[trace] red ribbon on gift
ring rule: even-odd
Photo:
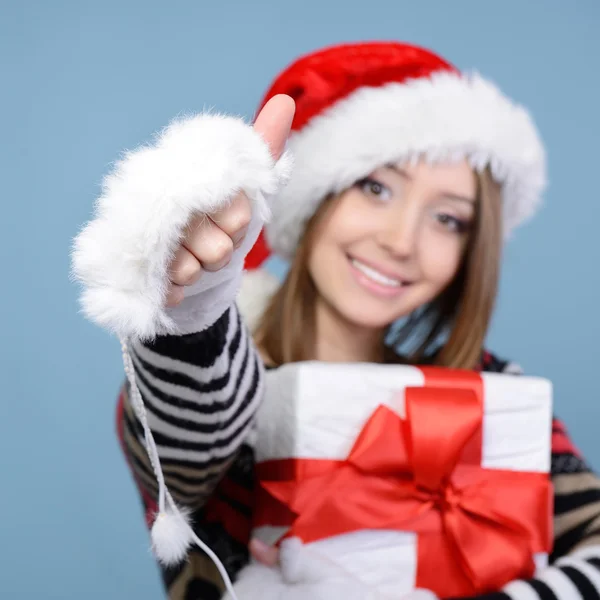
[[[430,589],[441,597],[464,596],[498,590],[511,580],[533,576],[534,568],[533,553],[550,551],[552,536],[552,490],[548,474],[483,468],[481,462],[483,406],[481,377],[471,372],[432,368],[423,369],[426,386],[405,388],[406,420],[385,406],[377,408],[362,430],[346,460],[294,459],[268,461],[257,465],[259,488],[254,524],[291,527],[284,537],[298,537],[306,543],[359,530],[379,529],[409,531],[418,533],[418,553],[416,587]]]

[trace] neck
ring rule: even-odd
[[[384,332],[380,330],[362,327],[350,323],[325,302],[320,299],[315,306],[316,330],[316,359],[325,362],[383,362],[383,340]]]

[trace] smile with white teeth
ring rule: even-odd
[[[398,288],[402,286],[403,282],[397,279],[389,277],[353,258],[350,258],[351,264],[359,271],[374,282],[385,286]]]

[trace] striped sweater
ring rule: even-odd
[[[191,509],[195,531],[217,554],[233,579],[248,560],[247,546],[250,533],[254,462],[249,439],[252,433],[253,417],[262,393],[263,365],[234,304],[213,325],[201,332],[179,336],[161,336],[150,343],[134,345],[132,353],[138,384],[148,412],[149,422],[159,450],[167,484],[175,500]],[[600,480],[589,468],[570,440],[561,422],[553,421],[551,473],[555,492],[554,545],[550,566],[535,579],[513,582],[500,592],[477,597],[483,600],[600,600]],[[121,443],[142,498],[148,525],[155,512],[156,483],[144,448],[142,429],[134,414],[124,386],[119,399],[117,425]],[[199,549],[193,547],[188,561],[175,568],[163,569],[162,576],[170,600],[219,600],[225,588],[215,566]],[[515,366],[485,353],[480,367],[485,371],[515,373]]]

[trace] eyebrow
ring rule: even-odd
[[[460,195],[452,193],[442,193],[442,196],[447,199],[459,201],[467,203],[471,205],[476,202],[475,198]],[[386,164],[384,167],[395,172],[401,176],[411,181],[413,178],[409,173],[400,167],[395,164],[391,163],[392,164]]]

